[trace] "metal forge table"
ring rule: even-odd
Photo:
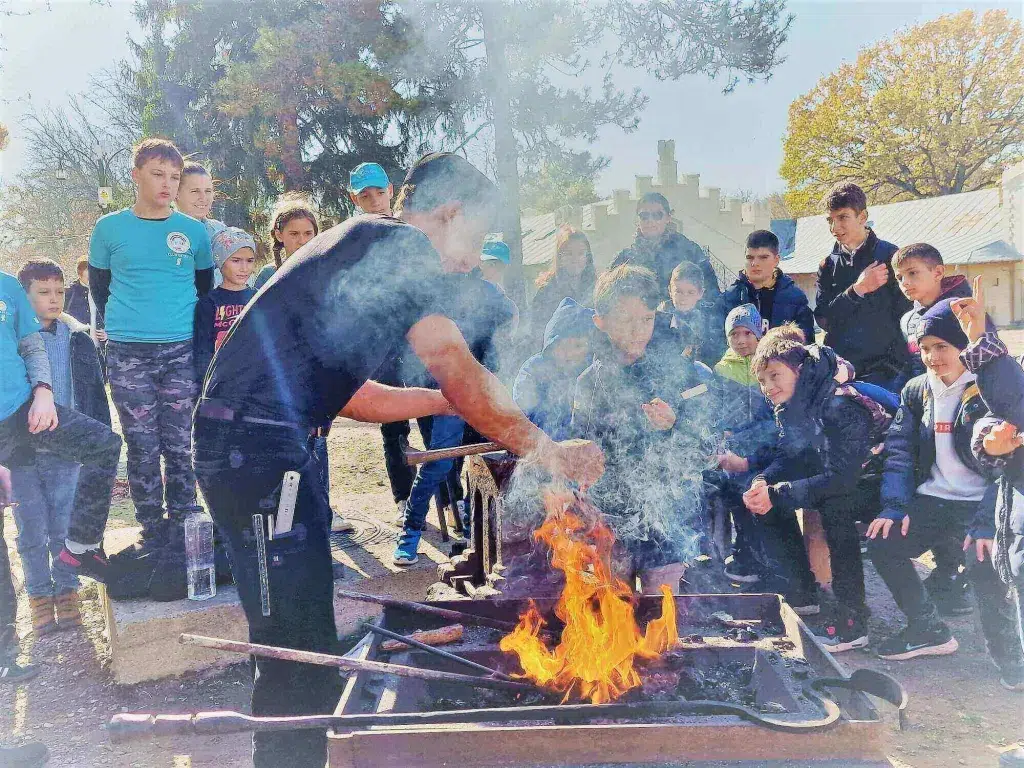
[[[651,717],[631,717],[584,723],[565,718],[541,722],[519,721],[506,716],[503,722],[459,722],[458,711],[483,705],[469,701],[476,694],[441,683],[359,674],[349,678],[335,714],[398,713],[445,710],[451,713],[451,721],[443,725],[394,726],[329,733],[330,768],[440,768],[444,766],[486,767],[623,765],[732,764],[784,766],[886,766],[881,739],[887,727],[869,699],[863,693],[837,690],[830,693],[841,709],[841,718],[827,729],[798,734],[772,730],[729,715]],[[820,717],[821,710],[803,694],[808,679],[843,676],[843,670],[821,646],[791,608],[774,595],[692,595],[675,597],[686,663],[701,672],[724,665],[747,665],[754,708],[798,721]],[[502,631],[468,626],[462,642],[444,648],[490,667],[510,664],[496,645]],[[515,622],[527,600],[500,598],[431,603],[438,606]],[[440,625],[389,607],[379,620],[380,625],[401,633]],[[411,649],[390,654],[394,663],[452,671],[464,671],[422,651]],[[366,659],[385,659],[377,635],[367,635],[352,655]],[[722,611],[737,620],[749,620],[756,636],[729,630],[711,615]],[[640,623],[660,612],[660,598],[642,597],[637,612]],[[537,606],[546,617],[553,617],[554,599],[537,599]]]

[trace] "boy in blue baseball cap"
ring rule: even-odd
[[[393,187],[384,169],[378,163],[361,163],[350,174],[349,195],[352,202],[364,213],[375,214],[391,215],[391,202],[393,194]]]
[[[495,285],[502,286],[504,275],[510,260],[510,250],[507,244],[497,239],[487,239],[482,246],[480,269],[484,279]]]

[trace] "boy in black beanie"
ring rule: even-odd
[[[917,339],[927,372],[910,380],[901,393],[901,405],[886,440],[881,513],[868,527],[869,555],[908,621],[907,628],[878,645],[878,657],[891,660],[904,660],[927,655],[947,655],[955,652],[959,644],[939,615],[910,559],[937,547],[971,543],[975,548],[991,550],[996,496],[994,481],[971,451],[974,425],[987,412],[973,375],[959,358],[968,343],[947,298],[928,309],[920,322]],[[1007,688],[1024,682],[1024,657],[1003,597],[1004,591],[989,559],[968,558],[983,629],[990,653]]]

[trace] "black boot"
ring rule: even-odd
[[[149,582],[149,598],[155,601],[168,602],[187,598],[187,565],[185,551],[184,521],[172,521],[169,527],[168,542],[158,554]]]
[[[966,572],[956,572],[952,574],[938,573],[936,568],[923,582],[940,615],[944,617],[958,616],[971,614],[974,609],[969,596],[970,584]]]
[[[148,530],[144,529],[133,543],[108,558],[110,565],[109,576],[107,580],[107,594],[110,599],[117,601],[143,598],[148,595],[151,576],[161,551],[167,545],[167,533],[166,520],[162,526]]]
[[[109,556],[108,559],[112,567],[119,567],[124,566],[135,560],[146,556],[163,548],[167,542],[167,522],[162,520],[162,525],[148,530],[144,528],[139,534],[135,541],[123,549]]]

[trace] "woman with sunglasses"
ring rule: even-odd
[[[720,303],[721,292],[713,266],[701,247],[678,232],[671,218],[672,210],[668,201],[661,193],[649,192],[642,196],[637,207],[637,231],[633,244],[620,252],[611,264],[611,268],[628,263],[649,268],[657,276],[665,298],[669,298],[669,284],[673,270],[682,262],[691,262],[700,268],[705,278],[705,301]]]

